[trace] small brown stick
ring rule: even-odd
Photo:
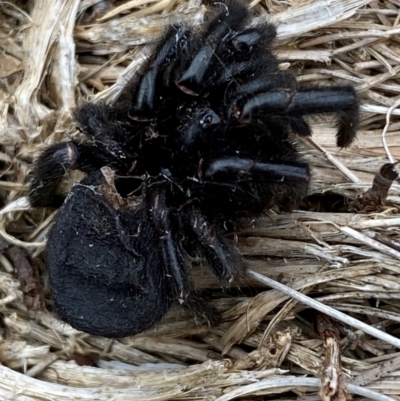
[[[383,165],[380,170],[375,176],[373,182],[372,187],[366,191],[363,195],[352,202],[346,207],[349,212],[357,211],[366,213],[376,211],[383,207],[388,194],[388,192],[394,180],[398,179],[399,174],[396,168],[398,162],[394,163],[388,163]]]
[[[68,355],[67,359],[68,361],[72,360],[76,362],[78,366],[92,366],[97,367],[97,359],[94,355],[86,354],[77,351],[73,351]]]
[[[12,246],[7,250],[7,254],[12,261],[17,273],[21,285],[21,289],[24,295],[24,301],[28,310],[35,311],[43,310],[44,306],[41,297],[40,285],[36,279],[34,270],[27,257],[24,251],[18,247]]]
[[[328,316],[321,313],[317,313],[316,329],[324,341],[324,345],[326,350],[325,360],[323,366],[321,382],[323,383],[319,394],[323,401],[346,401],[348,396],[348,392],[344,383],[341,364],[340,338],[337,323]]]

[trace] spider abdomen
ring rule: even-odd
[[[146,212],[140,208],[123,213],[114,209],[108,202],[95,184],[93,174],[80,183],[75,185],[61,209],[49,235],[47,246],[47,263],[50,274],[50,282],[56,311],[61,318],[79,330],[109,337],[122,337],[140,332],[150,327],[162,317],[172,303],[165,277],[160,268],[159,254],[156,252],[147,254],[147,248],[156,246],[154,232],[146,232],[150,227],[140,227],[141,215]]]

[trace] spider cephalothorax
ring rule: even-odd
[[[75,118],[85,138],[53,145],[46,149],[37,161],[30,195],[31,205],[62,207],[48,236],[47,259],[55,308],[62,319],[78,329],[94,334],[112,337],[121,337],[141,332],[159,321],[176,299],[196,310],[201,310],[192,289],[189,271],[191,255],[205,259],[216,278],[229,283],[243,271],[242,261],[235,248],[224,233],[229,222],[244,214],[254,215],[274,206],[290,211],[306,194],[310,177],[308,165],[300,158],[292,137],[310,135],[310,129],[302,116],[330,112],[337,114],[337,142],[340,147],[349,145],[355,137],[358,117],[358,107],[355,92],[350,86],[298,89],[295,78],[288,71],[281,71],[269,47],[275,36],[275,28],[267,23],[248,28],[251,15],[246,6],[236,1],[216,2],[214,15],[199,32],[183,24],[172,26],[158,45],[140,77],[126,89],[120,101],[113,105],[88,103],[76,111]],[[74,185],[67,197],[57,194],[57,188],[67,169],[77,169],[87,173],[86,178]]]

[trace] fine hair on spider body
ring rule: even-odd
[[[60,210],[49,233],[46,249],[51,288],[55,310],[62,320],[87,333],[109,337],[122,337],[142,332],[157,323],[177,300],[199,315],[207,316],[207,309],[194,291],[190,276],[190,261],[194,257],[204,260],[216,278],[226,285],[245,273],[243,262],[227,232],[239,216],[255,216],[273,207],[290,212],[306,195],[310,178],[309,166],[301,159],[293,137],[311,135],[311,130],[304,116],[331,112],[337,116],[337,146],[349,146],[356,136],[359,109],[356,93],[350,86],[299,89],[295,78],[287,71],[281,71],[270,48],[277,31],[269,22],[250,27],[251,12],[241,1],[231,0],[215,4],[210,18],[198,32],[183,23],[171,26],[159,43],[135,84],[129,84],[120,100],[111,105],[88,103],[76,110],[75,118],[83,138],[56,144],[46,148],[35,163],[29,199],[33,207],[56,207]],[[88,175],[74,185],[68,194],[59,194],[58,187],[67,170],[80,170]]]

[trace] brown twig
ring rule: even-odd
[[[18,278],[21,284],[21,289],[24,295],[24,301],[27,308],[32,311],[39,311],[44,309],[44,305],[41,296],[41,287],[34,270],[24,250],[20,249],[14,245],[7,250],[7,254],[14,264]]]
[[[399,174],[396,168],[399,162],[394,163],[388,163],[383,165],[373,179],[372,187],[365,192],[362,196],[358,198],[347,206],[347,211],[355,211],[369,213],[367,212],[379,211],[384,206],[390,188],[394,181],[398,179]]]
[[[319,393],[323,401],[347,401],[348,392],[344,383],[341,362],[340,337],[336,322],[326,315],[321,313],[317,313],[316,324],[317,331],[322,338],[323,339],[326,352],[323,366],[321,382],[323,383]]]

